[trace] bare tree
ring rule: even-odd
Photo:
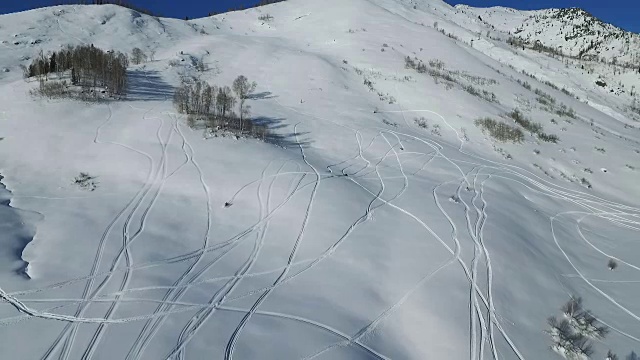
[[[568,317],[574,317],[578,315],[582,310],[582,299],[579,297],[571,297],[571,298],[562,308],[563,313]]]
[[[218,114],[223,117],[226,117],[233,107],[235,105],[236,101],[235,97],[233,97],[231,88],[226,86],[218,88],[218,92],[216,96],[216,106]]]
[[[241,130],[243,126],[243,119],[245,115],[248,115],[248,110],[245,106],[245,102],[249,97],[255,90],[257,85],[256,82],[250,82],[244,75],[240,75],[234,80],[233,85],[233,90],[236,94],[239,99],[239,106]]]
[[[211,87],[209,84],[205,84],[202,91],[202,112],[205,114],[210,114],[212,109],[213,101],[214,94],[216,90],[215,87]]]
[[[28,67],[23,64],[20,64],[20,68],[22,72],[24,78],[27,79],[30,77],[30,71]]]
[[[139,64],[146,61],[147,57],[147,56],[140,48],[136,47],[132,50],[132,60],[135,65]]]

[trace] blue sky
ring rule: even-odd
[[[610,0],[606,1],[600,0],[466,0],[460,1],[444,0],[451,4],[463,3],[473,6],[482,7],[495,6],[499,5],[521,9],[537,9],[553,7],[580,7],[605,21],[628,30],[640,33],[640,0]],[[211,11],[223,11],[233,6],[255,4],[260,0],[179,0],[129,0],[129,2],[141,7],[149,9],[164,16],[182,18],[189,16],[190,18],[206,16]],[[47,6],[53,4],[67,3],[71,0],[0,0],[0,13],[6,13],[25,10],[36,7]]]

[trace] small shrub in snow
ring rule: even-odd
[[[375,88],[373,86],[372,80],[371,82],[370,80],[365,78],[363,83],[364,83],[365,87],[366,85],[370,91],[375,91]]]
[[[268,13],[260,16],[257,18],[261,21],[268,22],[274,19],[274,17]]]
[[[640,358],[636,353],[632,351],[626,358],[626,360],[640,360]]]
[[[618,356],[610,350],[609,350],[605,359],[606,360],[618,360]]]
[[[94,176],[92,176],[87,173],[81,172],[80,175],[74,178],[74,184],[78,185],[80,188],[85,190],[92,191],[96,191],[98,182],[95,179],[97,178]]]
[[[440,125],[439,124],[435,124],[433,127],[432,131],[431,129],[431,134],[437,136],[441,136],[440,127]]]
[[[559,142],[559,137],[556,135],[552,134],[548,134],[540,132],[537,135],[539,139],[546,142],[557,143]]]
[[[405,68],[410,69],[415,69],[416,67],[416,63],[411,57],[407,56],[405,58]]]
[[[618,266],[617,262],[613,259],[609,259],[608,263],[608,267],[611,271],[615,270]]]
[[[428,123],[426,118],[422,117],[418,118],[415,118],[414,121],[418,126],[424,129],[428,129],[429,127]]]
[[[461,136],[464,141],[470,141],[470,139],[467,133],[467,132],[466,128],[461,128],[460,131],[460,133],[463,135]]]
[[[394,122],[392,122],[386,119],[384,119],[382,120],[384,124],[392,127],[396,127],[397,129],[398,125],[398,124]]]
[[[194,59],[193,64],[195,69],[199,72],[204,72],[208,70],[208,67],[203,58],[198,58],[200,59]]]

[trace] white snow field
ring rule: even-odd
[[[597,62],[555,58],[506,45],[507,31],[528,15],[504,10],[484,19],[498,24],[492,30],[469,8],[465,13],[438,0],[291,0],[277,4],[190,21],[152,18],[118,6],[59,6],[0,16],[0,74],[0,173],[7,188],[0,198],[0,359],[556,359],[547,317],[564,318],[559,308],[573,295],[610,331],[603,339],[592,339],[594,359],[603,359],[609,348],[623,357],[640,347],[640,114],[632,111],[631,87],[640,88],[639,74]],[[70,45],[89,44],[128,53],[137,46],[155,58],[129,68],[130,91],[126,100],[88,103],[70,99],[48,100],[28,94],[38,81],[23,79],[19,66],[38,54]],[[256,94],[249,102],[254,120],[270,124],[275,135],[272,141],[204,136],[173,109],[172,96],[181,79],[196,77],[215,85],[229,85],[240,73],[258,83]],[[522,144],[496,142],[473,123],[484,116],[514,124],[506,114],[516,109],[560,138],[557,143],[543,142],[526,130]],[[73,179],[82,172],[96,177],[96,191],[78,188]],[[435,76],[405,67],[406,56],[422,62]],[[209,70],[196,71],[192,59],[203,59]],[[576,114],[557,114],[562,104]],[[607,265],[612,258],[619,266],[612,272]],[[596,86],[599,75],[608,86]],[[257,19],[268,12],[271,21]]]

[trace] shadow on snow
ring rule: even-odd
[[[159,101],[172,100],[174,92],[174,87],[164,81],[157,70],[133,70],[128,72],[128,87],[127,100],[132,101]]]
[[[268,130],[268,134],[266,135],[265,142],[285,148],[294,147],[301,147],[306,148],[312,143],[306,136],[310,132],[298,132],[296,137],[296,133],[283,131],[281,131],[290,125],[284,123],[285,118],[276,118],[266,117],[257,117],[250,120],[256,125],[265,127]]]

